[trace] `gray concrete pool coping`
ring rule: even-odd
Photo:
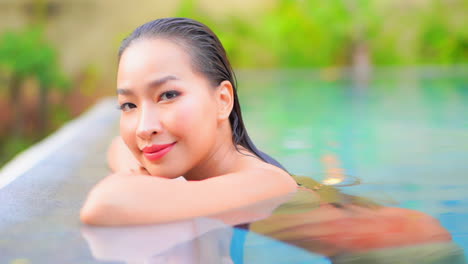
[[[104,119],[115,121],[117,118],[117,113],[112,106],[115,104],[115,98],[111,97],[100,100],[94,107],[93,107],[77,118],[67,123],[57,131],[49,136],[20,153],[12,160],[1,168],[0,169],[0,189],[1,189],[36,166],[42,161],[46,160],[53,152],[57,151],[67,143],[78,138],[87,128],[91,128]],[[93,131],[87,131],[87,133],[93,133]]]

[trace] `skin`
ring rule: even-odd
[[[190,55],[181,46],[167,39],[140,39],[134,43],[123,53],[119,65],[117,82],[119,103],[122,109],[120,128],[121,137],[114,140],[109,151],[109,165],[115,172],[104,179],[93,188],[81,211],[81,220],[85,223],[95,225],[120,225],[157,223],[216,214],[262,201],[285,195],[296,190],[296,183],[286,172],[255,157],[245,149],[237,151],[232,141],[232,134],[229,122],[229,115],[233,106],[233,87],[229,81],[224,81],[214,87],[205,76],[193,69]],[[144,156],[142,149],[150,144],[166,144],[175,143],[171,151],[159,160],[151,161]],[[188,181],[173,181],[181,175]],[[242,190],[241,197],[238,190]]]

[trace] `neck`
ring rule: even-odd
[[[240,154],[235,147],[232,141],[232,134],[229,123],[221,127],[220,129],[225,131],[216,140],[213,148],[209,155],[183,176],[188,180],[202,180],[234,172],[240,165],[241,160],[244,155]]]

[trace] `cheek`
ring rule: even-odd
[[[192,108],[190,104],[186,104],[181,106],[175,114],[175,115],[173,120],[177,120],[176,127],[178,131],[191,132],[194,128],[194,127],[200,119],[198,113],[194,111],[193,106]]]
[[[137,120],[136,120],[130,116],[121,116],[120,121],[120,134],[123,140],[132,152],[134,152],[138,147],[135,139],[135,135],[137,126]]]
[[[210,108],[210,104],[205,104],[199,100],[188,100],[179,106],[172,120],[177,120],[177,123],[174,128],[178,131],[182,132],[186,138],[194,138],[199,141],[208,136],[212,136],[215,131],[216,127],[216,118],[214,115],[214,110]]]

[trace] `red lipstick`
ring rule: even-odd
[[[155,145],[151,145],[146,147],[142,149],[144,155],[147,159],[151,161],[155,161],[162,158],[163,156],[169,152],[176,143],[176,142],[169,144]]]

